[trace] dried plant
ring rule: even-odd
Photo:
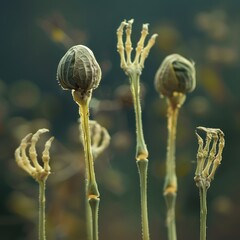
[[[148,24],[143,24],[142,29],[141,36],[136,48],[136,52],[134,60],[132,62],[131,55],[132,49],[131,34],[132,30],[133,18],[127,22],[123,21],[117,30],[117,51],[119,52],[121,64],[120,62],[121,67],[129,78],[130,83],[130,87],[132,94],[135,112],[136,126],[136,137],[137,141],[136,146],[136,160],[139,172],[140,180],[141,204],[142,226],[142,234],[144,240],[149,240],[148,212],[147,207],[147,179],[148,157],[148,151],[145,143],[142,125],[141,107],[140,100],[140,76],[144,67],[144,63],[148,55],[150,50],[154,44],[157,34],[152,35],[148,42],[144,48],[144,42],[148,33]],[[126,39],[125,45],[123,42],[123,33],[125,27]]]
[[[95,175],[94,163],[101,153],[109,146],[110,138],[108,131],[98,123],[90,119],[89,105],[92,98],[92,93],[99,85],[102,75],[101,69],[93,53],[87,46],[77,45],[69,49],[60,61],[57,70],[57,79],[63,90],[71,90],[73,99],[77,105],[80,118],[79,123],[80,140],[83,145],[85,165],[85,191],[87,236],[88,240],[98,240],[98,216],[100,200],[100,195]],[[194,63],[177,54],[171,54],[164,59],[155,76],[155,87],[160,96],[166,98],[167,104],[167,125],[168,131],[166,165],[166,173],[163,192],[167,208],[166,220],[169,240],[177,240],[175,217],[175,207],[178,188],[176,170],[176,136],[179,111],[186,99],[186,94],[193,91],[196,85],[196,76]],[[122,22],[117,30],[117,50],[120,56],[120,65],[129,79],[131,93],[134,107],[136,126],[136,153],[135,157],[139,175],[140,183],[142,240],[150,240],[148,217],[147,190],[148,157],[149,153],[145,142],[142,121],[140,77],[147,57],[156,40],[157,34],[153,34],[145,45],[145,41],[148,34],[148,24],[143,24],[140,38],[135,49],[135,55],[132,60],[133,47],[131,38],[133,19]],[[197,166],[194,179],[199,190],[200,196],[200,240],[206,240],[207,200],[207,191],[218,167],[222,159],[222,154],[225,142],[223,132],[219,129],[198,127],[196,131],[199,146],[197,156]],[[51,170],[49,165],[51,144],[54,138],[52,137],[46,142],[42,155],[42,163],[38,162],[36,146],[41,134],[49,131],[43,128],[38,130],[35,134],[29,134],[23,138],[15,153],[15,158],[18,165],[38,182],[39,186],[39,240],[46,240],[45,219],[45,194],[46,182]],[[205,132],[206,136],[205,144],[197,130]]]
[[[67,52],[62,58],[59,63],[57,71],[57,78],[63,89],[72,90],[73,99],[79,107],[80,125],[82,136],[82,142],[84,147],[85,157],[86,181],[86,198],[89,205],[91,212],[87,210],[87,224],[89,239],[98,240],[98,214],[100,198],[97,182],[95,176],[93,156],[91,142],[89,119],[89,105],[92,95],[92,91],[97,88],[101,79],[101,70],[99,64],[98,64],[92,51],[84,45],[78,45],[69,49]]]
[[[25,137],[22,140],[19,147],[15,151],[15,159],[19,167],[25,171],[37,181],[39,185],[39,227],[38,232],[39,230],[39,235],[38,240],[46,240],[45,221],[46,221],[45,216],[45,201],[46,203],[45,195],[46,181],[49,175],[51,170],[49,165],[50,157],[49,151],[51,146],[51,144],[54,138],[52,137],[45,143],[45,147],[42,156],[42,160],[43,164],[39,164],[37,159],[36,144],[38,142],[40,135],[44,133],[50,131],[47,129],[40,129],[34,134],[30,133]],[[27,149],[29,146],[29,157],[27,154]]]
[[[197,127],[197,130],[205,131],[206,135],[205,145],[203,140],[200,135],[196,132],[197,137],[199,146],[197,154],[197,165],[195,173],[194,182],[195,180],[196,185],[199,189],[200,199],[200,240],[206,240],[206,231],[207,209],[207,191],[209,188],[211,183],[214,178],[216,170],[221,163],[222,159],[222,154],[225,143],[224,137],[224,133],[220,129],[200,127]]]
[[[104,151],[109,145],[110,141],[110,136],[106,128],[102,127],[97,121],[91,120],[89,122],[90,126],[92,150],[93,159],[96,160]]]
[[[166,174],[163,192],[165,199],[167,207],[167,220],[168,236],[169,240],[176,240],[177,238],[176,232],[175,215],[175,208],[177,192],[177,182],[176,169],[175,156],[176,148],[175,144],[176,140],[177,123],[179,111],[184,102],[186,97],[186,93],[190,92],[194,90],[196,84],[194,63],[181,56],[177,54],[173,54],[166,57],[160,66],[156,74],[155,79],[155,87],[160,96],[166,98],[168,107],[167,111],[168,123],[168,138],[167,147],[166,170]]]

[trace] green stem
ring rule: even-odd
[[[142,234],[143,240],[148,240],[150,239],[149,232],[148,215],[147,200],[147,179],[148,159],[147,161],[148,155],[148,151],[145,143],[142,124],[141,108],[140,99],[140,74],[136,72],[132,72],[134,73],[129,74],[130,84],[130,86],[133,98],[135,114],[136,124],[136,140],[137,138],[136,147],[136,156],[137,164],[139,172],[140,184],[141,211],[142,225]]]
[[[145,240],[149,239],[149,233],[148,216],[147,197],[147,173],[148,165],[148,161],[147,159],[145,160],[141,160],[137,161],[137,164],[139,172],[140,181],[141,199],[141,205],[142,223],[142,228],[143,240]]]
[[[99,196],[99,194],[95,176],[93,159],[91,147],[90,127],[89,126],[89,108],[88,103],[82,103],[80,106],[81,123],[81,127],[83,135],[83,143],[85,155],[86,163],[87,177],[86,175],[88,182],[88,194],[90,195],[94,195]]]
[[[145,143],[143,131],[142,122],[142,116],[140,100],[140,76],[139,74],[134,72],[130,76],[130,86],[133,98],[135,114],[136,124],[136,136],[137,140],[136,153],[136,160],[140,160],[142,159],[144,160],[148,158],[148,151]]]
[[[92,239],[94,240],[98,240],[98,217],[99,207],[100,199],[98,198],[93,198],[89,199],[89,204],[91,208],[92,220]]]
[[[85,189],[85,199],[86,215],[86,224],[87,234],[87,238],[88,240],[92,240],[93,239],[92,230],[93,232],[92,225],[92,212],[91,208],[89,204],[88,193],[88,183],[86,178],[85,182],[86,180]]]
[[[82,131],[83,143],[85,155],[86,177],[86,210],[87,230],[88,238],[90,239],[97,240],[98,238],[98,217],[99,201],[100,201],[99,197],[99,193],[94,170],[94,165],[92,153],[91,144],[90,130],[89,123],[89,99],[85,100],[87,101],[81,101],[79,104],[79,113],[81,117],[81,127]],[[98,204],[95,204],[93,209],[90,203],[91,198],[92,199],[98,199]]]
[[[179,109],[178,107],[175,107],[169,103],[168,112],[168,140],[167,149],[166,170],[166,174],[164,188],[164,195],[167,207],[167,217],[168,239],[171,240],[175,240],[177,239],[176,235],[175,212],[175,207],[177,192],[177,178],[176,173],[175,152],[176,132],[178,115]]]
[[[45,225],[45,201],[46,203],[45,194],[45,185],[46,181],[44,180],[40,180],[39,182],[38,180],[39,186],[39,227],[38,232],[39,230],[39,240],[46,240]]]
[[[199,187],[200,199],[200,240],[206,240],[206,228],[207,212],[207,201],[206,203],[207,197],[207,190],[205,186],[201,186]]]
[[[92,239],[92,219],[91,210],[88,199],[88,178],[89,180],[88,173],[88,162],[86,157],[84,157],[85,163],[85,199],[86,217],[86,223],[87,235],[87,239],[90,240]],[[86,137],[86,132],[85,134],[84,129],[82,126],[82,122],[80,122],[79,129],[82,134],[80,137],[80,138],[84,138],[85,135]],[[79,115],[81,116],[82,112],[81,114],[80,103],[79,105]],[[85,152],[86,147],[84,143],[83,142],[84,152]],[[79,140],[82,142],[82,139]]]

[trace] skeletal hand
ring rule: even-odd
[[[199,149],[198,147],[197,160],[197,166],[194,179],[196,183],[197,186],[200,187],[204,186],[209,189],[211,181],[215,178],[214,177],[217,167],[221,164],[222,157],[222,154],[225,143],[224,137],[224,133],[219,129],[208,128],[202,127],[198,127],[197,130],[201,130],[205,132],[206,132],[206,136],[205,145],[203,140],[200,136],[196,130],[196,135],[198,139]]]
[[[136,54],[134,59],[132,63],[131,57],[131,53],[133,49],[132,46],[131,38],[132,26],[134,20],[132,19],[127,22],[124,20],[121,24],[117,30],[117,41],[118,39],[117,48],[118,53],[119,51],[121,63],[121,67],[126,73],[127,74],[134,69],[139,71],[140,73],[144,66],[144,62],[148,55],[150,50],[154,44],[157,36],[157,34],[152,35],[152,36],[149,40],[146,46],[144,48],[144,42],[148,33],[148,24],[143,24],[141,34],[141,36],[136,48]],[[123,39],[123,32],[125,27],[126,39],[125,44],[124,46]],[[125,55],[126,53],[126,57],[125,59]]]
[[[107,130],[95,121],[92,120],[88,123],[90,123],[91,139],[91,142],[92,152],[94,160],[107,148],[110,142],[110,137]]]
[[[34,134],[30,133],[25,137],[22,140],[19,147],[15,150],[15,159],[19,167],[23,169],[37,181],[45,181],[50,173],[51,168],[50,170],[49,162],[50,158],[49,151],[54,137],[52,137],[45,143],[45,147],[42,153],[42,157],[43,165],[39,164],[38,160],[37,159],[36,144],[39,139],[40,135],[44,133],[50,131],[47,129],[40,129]],[[28,151],[29,156],[27,155],[27,151]],[[27,149],[29,145],[30,145],[29,149]]]

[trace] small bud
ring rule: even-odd
[[[62,58],[59,63],[57,70],[57,79],[62,87],[64,89],[81,91],[82,92],[86,92],[93,89],[97,88],[101,79],[101,70],[99,65],[97,62],[93,53],[90,49],[85,46],[81,45],[77,45],[70,48]]]
[[[166,57],[160,66],[155,76],[155,87],[158,92],[163,96],[172,97],[174,92],[181,93],[186,94],[184,93],[190,92],[194,90],[196,85],[196,75],[195,71],[194,62],[188,60],[180,55],[176,54],[173,54]]]

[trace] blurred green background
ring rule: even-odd
[[[0,238],[6,240],[37,239],[37,207],[38,185],[19,168],[14,161],[14,151],[22,138],[28,133],[46,127],[55,138],[51,151],[51,160],[52,172],[47,183],[47,231],[49,240],[66,240],[85,239],[83,151],[79,142],[77,105],[73,102],[70,91],[62,91],[56,80],[56,71],[59,60],[72,45],[83,44],[92,49],[102,69],[103,77],[99,88],[94,91],[91,107],[91,117],[107,128],[112,138],[110,147],[96,162],[96,171],[101,197],[99,219],[100,239],[141,239],[139,190],[138,175],[134,160],[135,150],[135,125],[134,114],[126,76],[120,68],[120,62],[116,47],[116,31],[122,20],[134,18],[132,38],[134,46],[138,40],[143,23],[149,23],[149,34],[158,33],[157,41],[146,61],[142,76],[142,90],[143,124],[146,141],[150,153],[148,185],[149,201],[149,215],[151,239],[167,239],[165,223],[165,205],[162,195],[165,167],[167,129],[166,128],[166,107],[164,99],[160,99],[153,86],[154,76],[161,62],[167,54],[178,53],[195,61],[197,72],[197,89],[188,95],[179,117],[177,137],[177,167],[179,188],[177,207],[177,228],[179,240],[199,239],[199,204],[198,191],[193,180],[196,163],[197,142],[194,131],[197,126],[221,128],[225,134],[226,144],[223,154],[223,159],[208,194],[208,240],[240,239],[239,223],[240,219],[239,155],[240,111],[240,67],[240,18],[239,14],[240,4],[238,0],[228,1],[221,0],[203,1],[175,0],[123,1],[51,0],[33,1],[27,0],[12,1],[0,0],[0,17],[1,34],[0,43],[0,208]],[[40,141],[38,151],[41,156],[42,147]]]

